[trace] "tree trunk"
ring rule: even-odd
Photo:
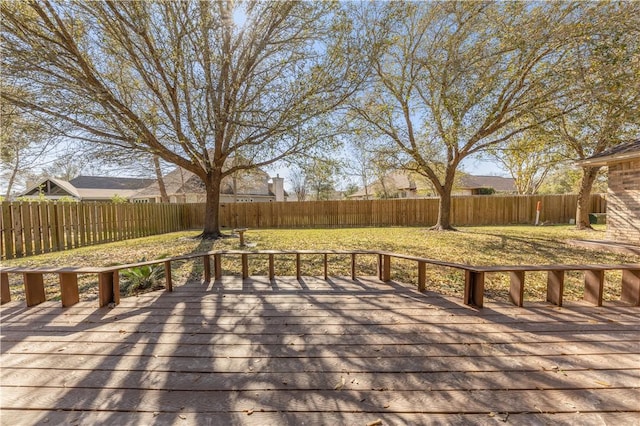
[[[205,239],[216,239],[222,237],[223,235],[220,230],[219,212],[220,206],[220,186],[221,180],[220,176],[208,176],[205,182],[206,195],[206,199],[204,223],[204,230],[198,237]]]
[[[445,186],[435,185],[440,197],[439,201],[438,218],[437,223],[429,230],[444,231],[453,231],[457,230],[451,225],[451,214],[452,198],[451,194],[453,185],[453,178],[450,182],[445,182]]]
[[[593,229],[589,221],[590,197],[593,184],[601,167],[582,167],[583,174],[580,183],[580,188],[578,194],[576,214],[576,229]]]
[[[15,181],[15,179],[19,170],[20,161],[19,158],[19,153],[16,153],[16,157],[13,169],[12,170],[10,177],[8,181],[6,192],[5,201],[9,201],[9,199],[11,195],[11,191]]]
[[[164,181],[160,164],[159,157],[154,154],[153,159],[154,168],[158,184],[162,203],[168,203],[170,202],[169,198]]]

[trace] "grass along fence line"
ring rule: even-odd
[[[272,228],[313,228],[387,226],[431,226],[437,222],[439,198],[426,198],[422,199],[357,200],[265,203],[233,203],[221,205],[220,214],[221,225],[230,228],[244,227],[265,229]],[[569,219],[574,218],[577,204],[577,195],[573,194],[557,195],[513,196],[455,196],[452,201],[452,223],[457,226],[470,226],[524,224],[531,224],[535,222],[537,202],[542,203],[541,221],[552,223],[568,223]],[[204,204],[187,204],[185,221],[193,228],[203,227]],[[590,201],[592,213],[604,213],[606,209],[605,195],[593,194]]]
[[[596,231],[577,231],[568,225],[540,227],[526,226],[485,227],[463,227],[456,233],[431,232],[415,227],[276,230],[249,230],[245,236],[252,246],[248,250],[294,250],[302,248],[309,250],[380,250],[477,266],[537,264],[606,264],[639,263],[640,257],[585,249],[566,245],[566,239],[604,239],[603,225],[596,225]],[[216,250],[238,250],[238,238],[226,238],[214,241],[194,239],[198,232],[191,231],[165,234],[106,244],[97,249],[87,247],[3,262],[3,267],[85,266],[106,267],[114,265]],[[463,297],[464,276],[451,269],[433,265],[426,268],[426,290],[458,297]],[[173,285],[178,286],[193,280],[201,281],[203,273],[202,262],[197,259],[172,262]],[[510,276],[504,274],[488,274],[485,280],[485,298],[505,301],[509,299]],[[527,273],[527,283],[524,289],[524,300],[546,300],[547,274],[542,272]],[[392,279],[417,286],[420,278],[414,261],[394,258]],[[578,270],[566,273],[564,285],[564,300],[581,300],[584,296],[584,274]],[[604,300],[619,300],[622,274],[618,271],[612,271],[605,274]],[[330,255],[329,276],[350,276],[351,259],[348,255]],[[96,300],[98,295],[96,275],[87,274],[79,277],[81,300]],[[305,255],[301,273],[305,276],[323,276],[323,255]],[[276,257],[274,267],[277,275],[296,276],[296,263],[294,257]],[[268,276],[270,267],[267,257],[250,256],[248,267],[251,275]],[[358,256],[358,272],[362,275],[377,276],[377,256]],[[224,275],[240,275],[243,266],[237,257],[223,257],[221,265]],[[44,276],[47,300],[54,300],[60,297],[58,278],[52,273]],[[24,287],[20,277],[12,275],[10,285],[13,300],[24,300]]]
[[[13,203],[3,202],[1,206],[0,251],[2,259],[9,259],[177,231],[203,228],[205,204],[57,203]],[[410,199],[255,203],[230,203],[220,205],[220,220],[223,227],[230,228],[247,227],[256,229],[368,227],[377,226],[430,226],[436,223],[439,199],[435,198],[423,199]],[[541,221],[553,223],[567,223],[575,214],[577,195],[546,195],[542,196],[474,196],[454,197],[452,208],[453,223],[457,226],[503,225],[534,223],[537,203],[542,202]],[[591,212],[602,213],[607,210],[604,195],[595,194],[591,198]]]

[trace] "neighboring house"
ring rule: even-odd
[[[418,187],[415,180],[410,173],[403,171],[396,171],[386,175],[381,179],[369,185],[365,188],[360,189],[348,197],[353,200],[375,199],[386,198],[418,198]]]
[[[456,190],[454,190],[454,195],[481,195],[493,193],[516,193],[517,191],[514,178],[495,176],[485,176],[463,175],[461,178]]]
[[[62,198],[70,198],[80,201],[109,201],[116,196],[127,199],[142,188],[146,187],[155,181],[155,179],[125,178],[115,177],[85,176],[79,176],[69,181],[65,181],[60,179],[52,178],[43,179],[35,184],[30,185],[26,191],[19,195],[20,197],[35,198],[42,196],[51,200],[56,200]]]
[[[263,202],[286,201],[286,193],[284,189],[284,179],[277,176],[272,178],[265,172],[259,169],[254,169],[236,173],[226,177],[222,180],[221,189],[220,203],[243,202]],[[170,203],[198,203],[206,201],[206,194],[204,184],[198,176],[182,168],[178,168],[167,174],[163,179]],[[156,180],[151,185],[138,191],[130,197],[131,202],[146,203],[152,203],[161,202],[160,190]]]
[[[621,144],[608,150],[579,162],[579,166],[608,166],[607,218],[607,224],[606,239],[640,246],[640,139],[632,142]]]
[[[425,178],[402,171],[397,171],[387,175],[382,179],[368,186],[366,192],[362,188],[348,197],[351,199],[405,198],[418,198],[430,196],[434,196],[435,192]],[[510,178],[495,176],[482,176],[464,175],[459,178],[458,183],[454,188],[451,195],[477,195],[493,193],[516,193],[515,180]]]

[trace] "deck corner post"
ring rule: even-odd
[[[299,280],[301,279],[301,258],[300,253],[296,253],[296,279]]]
[[[8,273],[4,272],[0,272],[0,304],[4,304],[11,301],[10,290],[9,280]]]
[[[587,302],[591,303],[596,306],[602,306],[603,298],[604,276],[604,270],[585,270],[584,277],[585,284],[584,299]]]
[[[513,304],[519,307],[523,306],[524,293],[525,273],[524,271],[510,271],[510,281],[509,298]]]
[[[166,282],[165,287],[167,292],[172,292],[173,290],[172,280],[171,269],[171,262],[172,261],[168,260],[164,262],[165,276]]]
[[[479,271],[465,270],[464,304],[479,308],[483,308],[484,287],[485,273]]]
[[[621,301],[628,303],[633,306],[640,306],[640,270],[623,270],[622,277],[622,282]]]
[[[558,306],[562,306],[563,302],[564,280],[565,275],[563,270],[548,270],[547,287],[547,295],[546,300],[549,302]]]

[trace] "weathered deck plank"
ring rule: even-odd
[[[229,279],[176,287],[173,293],[157,292],[123,300],[115,309],[97,308],[84,301],[66,309],[51,301],[29,308],[12,301],[0,308],[2,327],[0,364],[2,424],[36,423],[173,424],[367,424],[380,419],[383,424],[495,424],[496,420],[518,423],[631,424],[640,418],[640,329],[639,308],[605,303],[604,307],[589,307],[581,303],[557,307],[544,303],[530,303],[521,309],[508,304],[486,303],[483,312],[466,307],[455,299],[417,291],[400,283],[337,278],[327,282],[309,277],[272,280],[255,277],[249,280]]]

